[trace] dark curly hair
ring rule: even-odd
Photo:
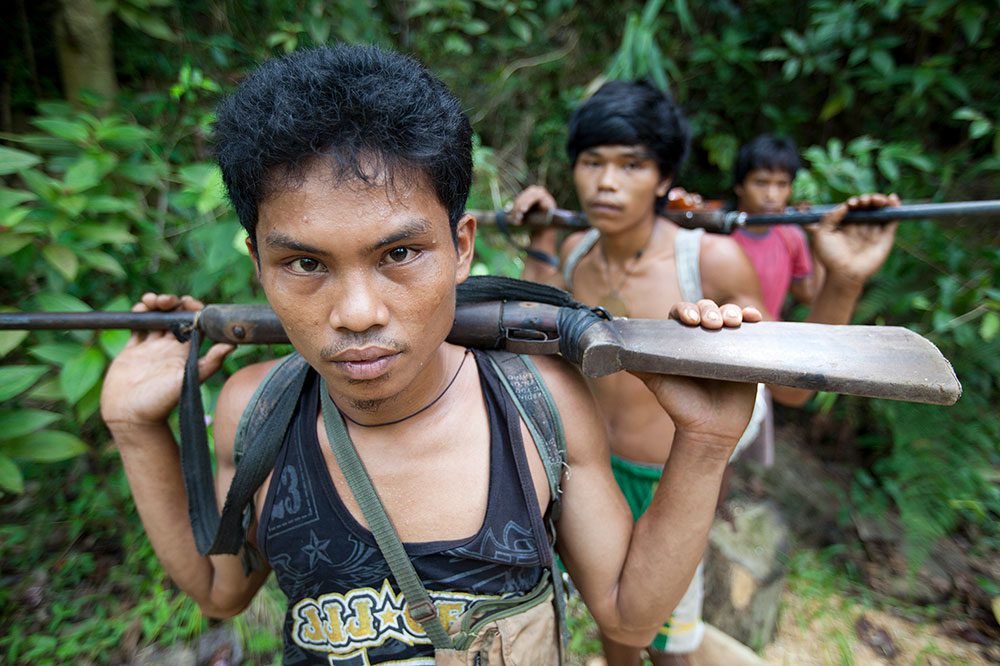
[[[769,134],[762,134],[740,147],[734,167],[733,187],[742,185],[750,172],[760,169],[772,171],[785,171],[793,180],[802,165],[796,145],[792,139],[785,137],[780,137]]]
[[[616,80],[605,83],[597,92],[576,109],[570,119],[567,149],[571,164],[575,165],[580,153],[592,147],[606,145],[643,145],[649,150],[663,177],[675,178],[685,159],[690,141],[690,129],[682,110],[672,97],[647,80],[633,81]]]
[[[453,236],[458,221],[464,212],[472,177],[471,126],[457,99],[440,80],[412,58],[370,46],[337,46],[305,50],[265,62],[219,105],[214,129],[216,154],[229,197],[255,248],[259,204],[277,190],[301,185],[307,168],[322,158],[338,182],[358,179],[369,184],[392,185],[394,177],[419,174],[426,178],[449,215]]]

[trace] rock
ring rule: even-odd
[[[736,504],[732,509],[732,521],[716,521],[711,530],[705,560],[705,597],[703,612],[704,619],[738,642],[759,650],[771,640],[775,629],[784,582],[789,538],[789,531],[784,519],[772,503],[764,501]]]

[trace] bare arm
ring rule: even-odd
[[[547,211],[558,207],[553,197],[544,187],[536,185],[527,188],[515,198],[510,211],[510,219],[515,226],[521,223],[525,214],[531,210]],[[522,279],[549,285],[564,289],[565,285],[559,268],[553,265],[539,260],[529,255],[524,258],[525,266],[521,276]],[[533,231],[530,234],[529,247],[552,257],[559,257],[558,238],[558,230],[552,227]]]
[[[706,545],[725,464],[753,409],[755,386],[660,376],[642,376],[677,426],[671,455],[651,504],[641,519],[633,526],[631,514],[611,474],[606,431],[592,398],[577,374],[549,359],[540,360],[539,364],[558,401],[567,431],[569,468],[563,482],[563,510],[558,527],[560,553],[574,581],[603,632],[616,641],[637,646],[647,645],[683,596]],[[738,324],[740,309],[727,305],[729,315],[721,318],[715,304],[701,305],[702,310],[694,319],[695,324],[710,310],[717,316],[704,319],[707,327]]]
[[[165,569],[178,586],[194,599],[207,616],[229,617],[243,609],[263,582],[267,572],[258,572],[247,579],[237,556],[201,556],[196,549],[187,509],[187,497],[181,472],[179,451],[166,420],[179,399],[181,382],[189,343],[179,344],[169,332],[134,333],[126,347],[109,368],[102,393],[101,404],[102,414],[120,451],[127,478],[141,519],[155,551]],[[201,304],[189,297],[147,294],[134,310],[200,309]],[[217,425],[217,454],[219,458],[217,491],[222,498],[232,478],[233,468],[231,460],[232,442],[220,438]],[[201,380],[215,372],[232,346],[215,344],[199,362]]]
[[[706,297],[715,301],[733,303],[746,307],[753,307],[759,310],[767,320],[774,320],[773,313],[769,313],[763,304],[758,278],[752,264],[734,240],[724,236],[706,236],[702,243],[700,256],[703,292]],[[776,399],[785,404],[802,404],[815,392],[770,384],[768,387]]]

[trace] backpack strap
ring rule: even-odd
[[[600,232],[596,228],[592,228],[585,233],[581,240],[569,253],[563,266],[563,276],[566,287],[566,291],[572,292],[572,277],[576,267],[580,261],[596,244],[600,237]]]
[[[695,303],[703,298],[702,286],[700,270],[700,245],[705,229],[690,229],[678,228],[675,239],[675,262],[678,284],[683,301]]]
[[[406,600],[410,616],[421,624],[436,650],[453,649],[453,641],[440,623],[437,609],[419,578],[363,464],[347,431],[339,411],[330,398],[325,381],[321,382],[322,415],[330,446],[382,554],[386,560]]]
[[[555,551],[556,535],[555,523],[558,519],[561,508],[561,480],[567,457],[566,440],[561,418],[552,396],[533,361],[529,356],[497,350],[489,350],[485,353],[529,430],[544,466],[550,490],[551,504],[547,519],[547,525],[552,553],[551,575],[555,604],[561,639],[559,647],[560,663],[563,656],[563,647],[569,643],[568,627],[566,623],[566,592]]]
[[[297,352],[280,359],[269,371],[252,396],[240,419],[234,443],[234,461],[236,471],[227,496],[215,541],[209,553],[214,554],[239,552],[246,572],[260,568],[262,559],[247,537],[254,515],[253,496],[272,470],[292,416],[300,397],[309,366]]]
[[[544,466],[549,486],[552,506],[549,516],[554,523],[559,517],[561,495],[560,482],[566,463],[566,442],[562,422],[557,408],[535,364],[529,356],[496,350],[488,350],[485,354],[496,371],[501,383],[507,391],[532,437]]]

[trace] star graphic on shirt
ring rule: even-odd
[[[319,540],[312,529],[310,531],[310,543],[302,547],[304,552],[309,556],[310,562],[309,567],[314,567],[318,559],[332,565],[332,562],[323,551],[329,547],[330,539]]]
[[[394,626],[402,613],[401,611],[394,608],[391,605],[388,604],[381,610],[375,613],[375,616],[380,620],[382,628]]]

